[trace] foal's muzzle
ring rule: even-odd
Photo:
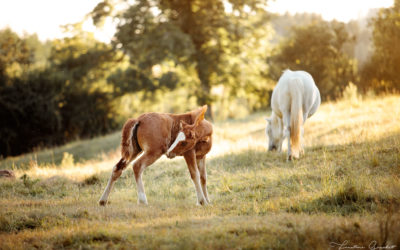
[[[166,153],[167,158],[171,159],[175,157],[177,155],[174,153]]]

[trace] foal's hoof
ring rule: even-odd
[[[101,206],[105,206],[107,203],[107,201],[101,200],[99,202],[100,207]]]

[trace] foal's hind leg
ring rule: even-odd
[[[119,162],[114,166],[112,172],[111,177],[110,177],[106,187],[99,201],[99,204],[103,206],[106,205],[108,198],[115,181],[121,176],[122,172],[126,167],[129,163],[122,158],[121,158]]]
[[[106,205],[109,195],[113,187],[114,183],[121,175],[123,171],[129,164],[131,162],[142,152],[140,151],[136,151],[131,154],[130,158],[126,159],[122,158],[120,160],[113,168],[111,176],[103,193],[99,201],[99,204],[103,206]]]
[[[142,180],[142,174],[145,168],[154,163],[157,159],[161,157],[162,153],[161,151],[151,152],[152,151],[147,151],[134,163],[133,168],[134,173],[137,187],[138,199],[138,203],[147,205],[148,204],[147,199],[145,192],[144,186]]]

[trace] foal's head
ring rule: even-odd
[[[271,117],[270,118],[266,118],[267,121],[266,134],[269,140],[269,145],[268,150],[271,151],[276,150],[281,151],[284,137],[283,130],[283,122],[281,118],[280,118],[273,112]]]
[[[203,106],[200,111],[198,115],[197,115],[193,124],[188,124],[184,121],[180,121],[180,125],[179,132],[175,140],[168,150],[166,154],[168,158],[173,158],[178,155],[180,155],[190,150],[195,146],[199,139],[197,133],[196,135],[196,130],[201,122],[204,118],[205,113],[207,109],[207,106]]]

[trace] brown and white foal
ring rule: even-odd
[[[99,201],[99,205],[106,205],[109,195],[114,183],[121,175],[123,170],[141,153],[144,153],[133,163],[133,170],[137,186],[138,198],[138,203],[147,204],[147,200],[142,180],[142,174],[145,168],[153,163],[164,154],[169,158],[173,158],[176,156],[183,156],[186,162],[197,193],[198,204],[205,205],[209,203],[209,201],[206,184],[207,179],[205,159],[212,146],[212,135],[213,129],[211,123],[204,119],[204,115],[207,109],[207,105],[201,108],[184,114],[154,113],[146,113],[141,115],[135,119],[129,119],[123,127],[121,145],[121,159],[113,168],[111,176],[102,196]]]

